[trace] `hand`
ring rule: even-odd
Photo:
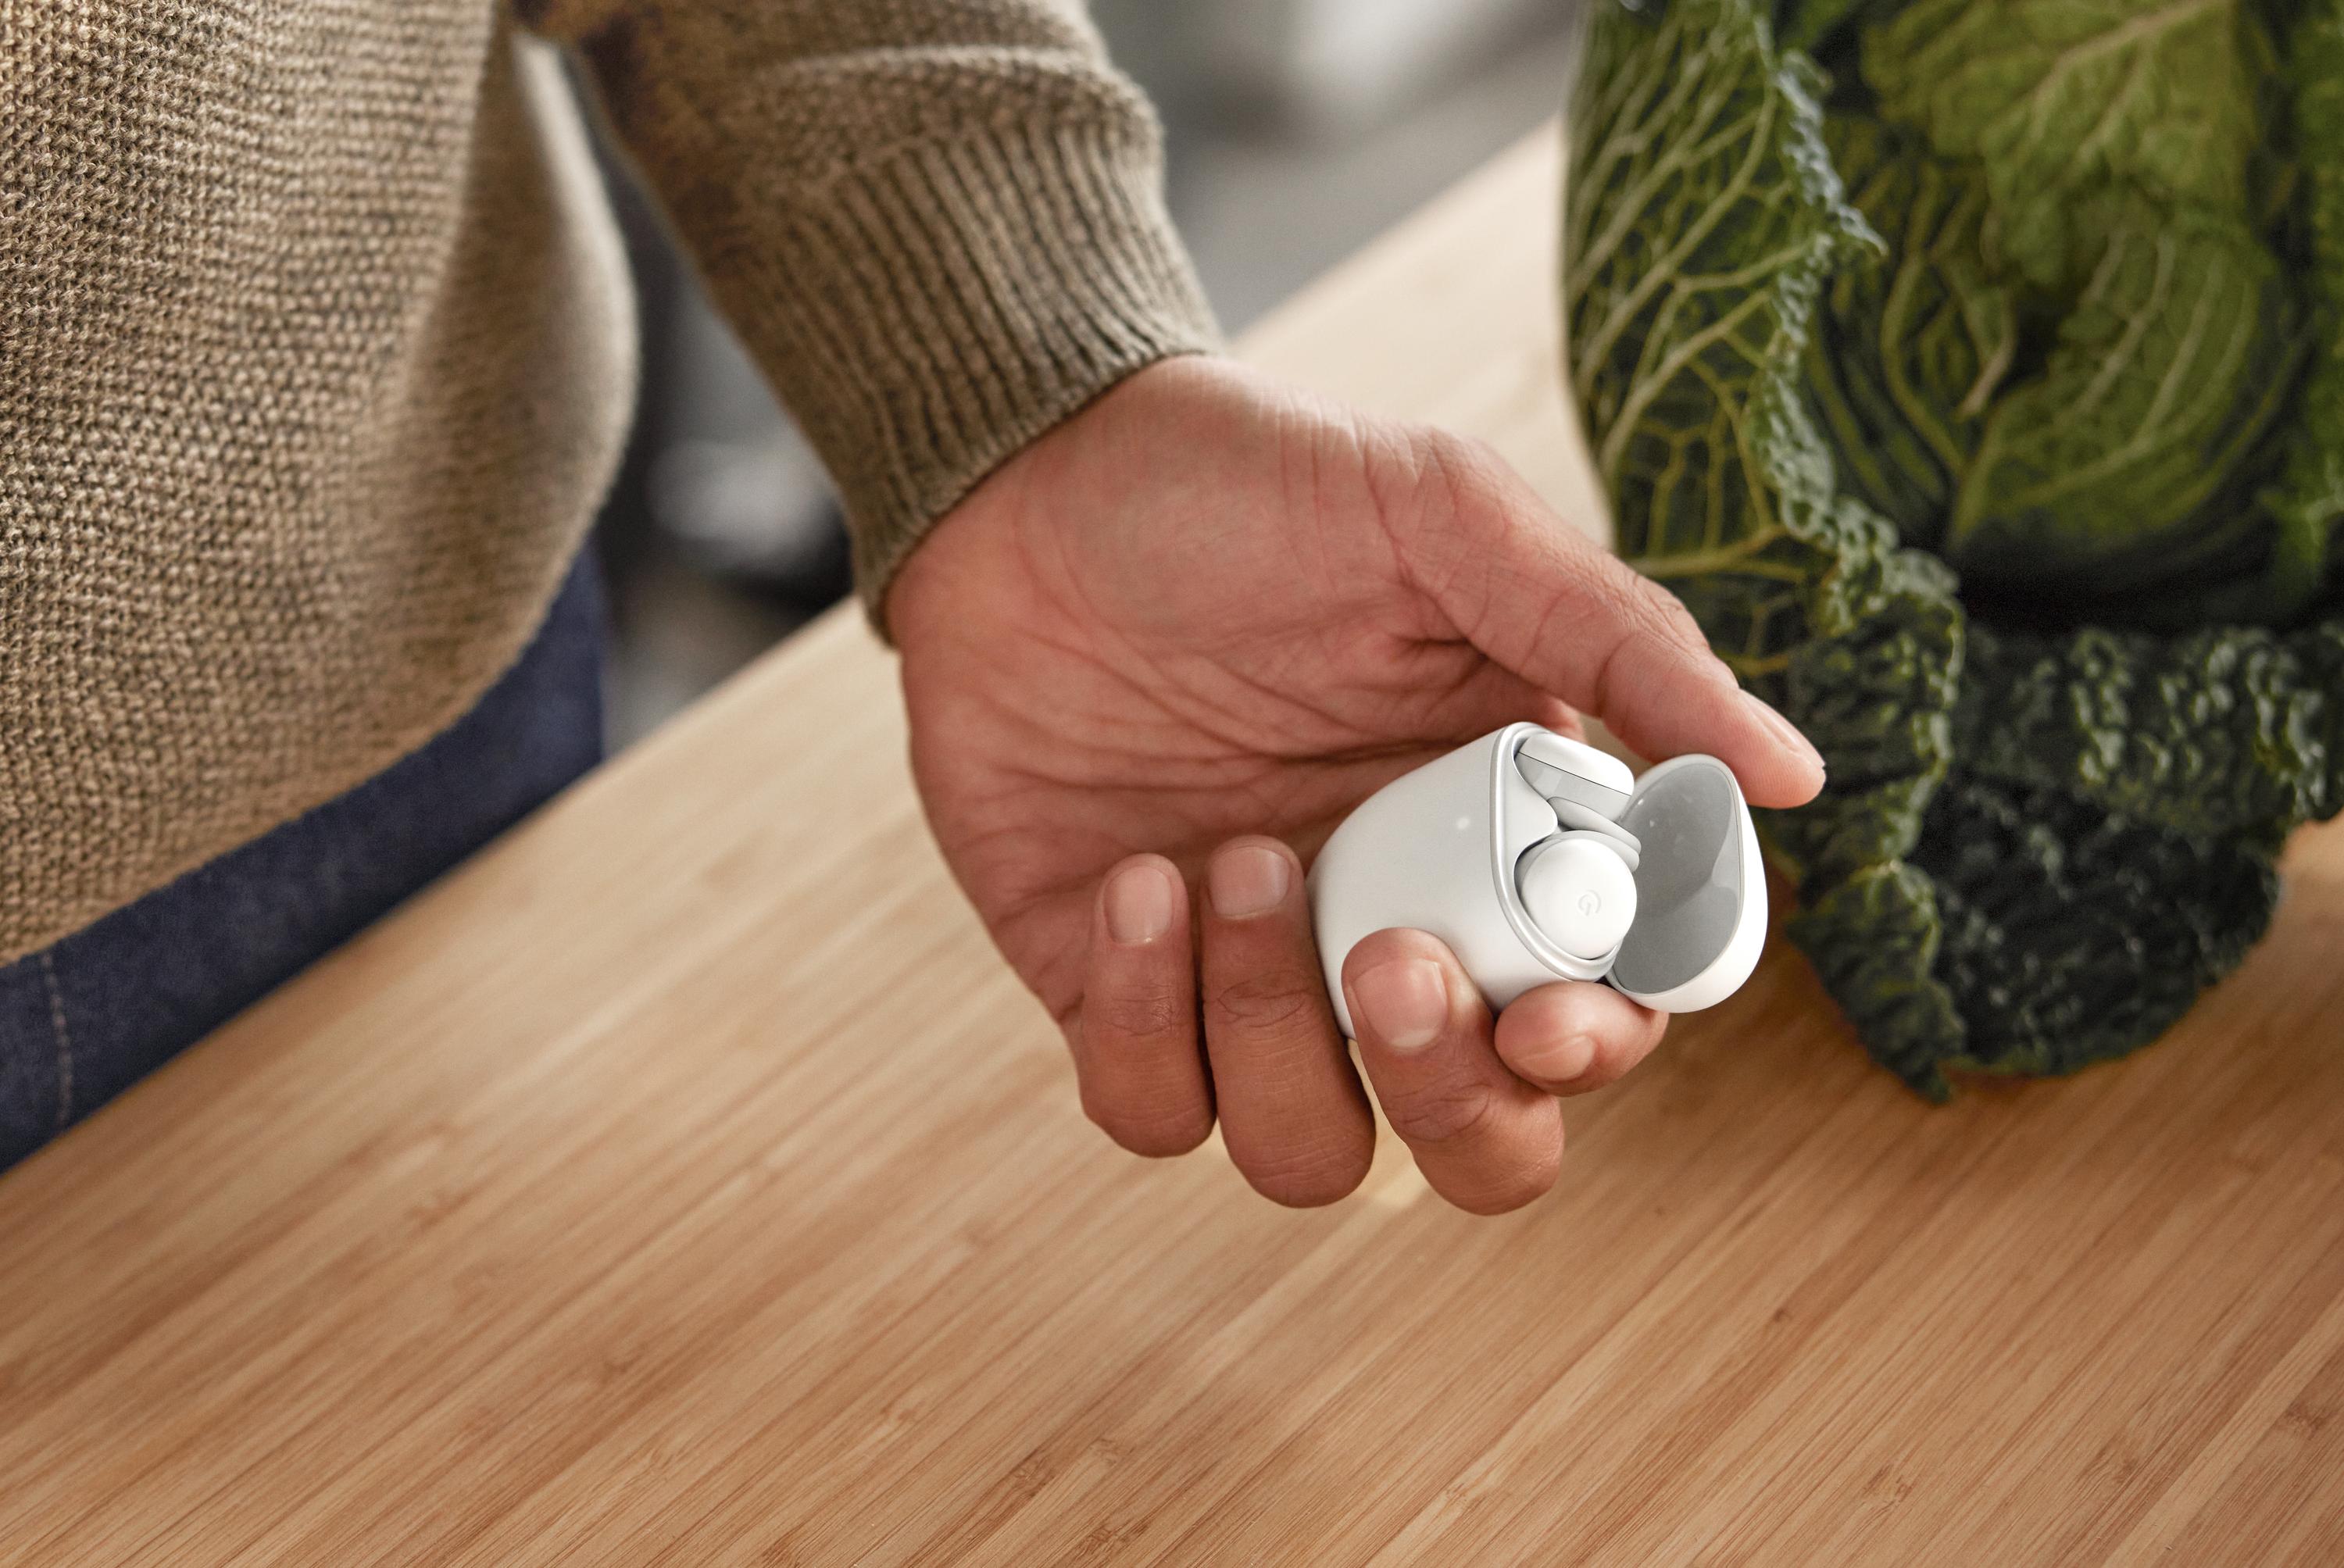
[[[1228,1155],[1258,1191],[1290,1205],[1328,1203],[1358,1185],[1372,1154],[1374,1121],[1328,1006],[1301,885],[1305,862],[1349,809],[1390,778],[1510,721],[1531,720],[1571,733],[1586,711],[1649,758],[1704,750],[1727,762],[1755,804],[1794,805],[1821,788],[1821,763],[1788,723],[1741,692],[1680,604],[1561,521],[1490,451],[1433,430],[1365,418],[1222,360],[1188,358],[1146,369],[1009,461],[941,523],[898,575],[885,608],[902,654],[915,777],[944,854],[1005,954],[1066,1032],[1087,1113],[1121,1145],[1144,1155],[1185,1153],[1220,1122]],[[1552,1185],[1562,1145],[1559,1097],[1610,1083],[1650,1051],[1666,1021],[1603,986],[1559,982],[1527,994],[1494,1020],[1451,954],[1423,933],[1384,932],[1358,946],[1344,970],[1365,1067],[1389,1119],[1444,1198],[1480,1213],[1517,1207]]]

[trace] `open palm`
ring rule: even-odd
[[[1193,1148],[1219,1117],[1231,1156],[1259,1189],[1288,1202],[1323,1202],[1357,1184],[1373,1143],[1372,1119],[1331,1019],[1309,937],[1299,868],[1345,812],[1389,778],[1503,723],[1526,718],[1568,731],[1586,710],[1647,756],[1705,750],[1729,762],[1754,803],[1795,804],[1821,784],[1814,755],[1779,716],[1743,697],[1681,606],[1557,521],[1493,455],[1433,430],[1366,419],[1219,360],[1187,359],[1146,370],[1010,461],[940,525],[900,574],[885,607],[903,657],[915,776],[945,857],[1011,963],[1068,1032],[1089,1112],[1123,1144],[1149,1154]],[[1419,933],[1363,943],[1348,967],[1365,1063],[1388,1114],[1440,1189],[1468,1208],[1508,1208],[1551,1182],[1561,1131],[1552,1096],[1615,1077],[1653,1043],[1662,1022],[1602,987],[1558,984],[1522,998],[1494,1022],[1446,950]]]

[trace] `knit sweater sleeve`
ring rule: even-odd
[[[1216,344],[1213,320],[1163,208],[1159,130],[1142,95],[1111,68],[1076,0],[515,0],[525,23],[581,50],[614,126],[656,191],[717,298],[830,470],[845,500],[861,591],[875,615],[892,576],[930,525],[1010,455],[1140,367]]]

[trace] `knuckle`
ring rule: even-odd
[[[1656,634],[1681,646],[1707,652],[1710,649],[1706,634],[1696,618],[1679,597],[1664,586],[1639,575],[1632,580],[1637,585],[1639,618]]]
[[[1506,460],[1493,442],[1477,435],[1441,432],[1447,460],[1462,484],[1470,489],[1485,490],[1494,487],[1507,470]]]
[[[1413,465],[1428,492],[1439,498],[1443,514],[1473,518],[1489,514],[1499,491],[1504,460],[1486,440],[1438,428],[1417,428],[1413,432]]]
[[[1096,1025],[1102,1032],[1127,1037],[1152,1039],[1177,1034],[1193,1023],[1193,1013],[1177,989],[1167,985],[1117,989],[1094,997],[1088,1006],[1096,1009]]]
[[[1220,1022],[1248,1036],[1284,1037],[1316,1027],[1318,1009],[1323,1004],[1318,976],[1283,970],[1253,973],[1232,979],[1218,988],[1212,1004]]]
[[[1116,1144],[1132,1154],[1149,1158],[1171,1158],[1190,1153],[1202,1144],[1212,1131],[1213,1115],[1205,1107],[1164,1108],[1150,1111],[1112,1111],[1086,1104],[1091,1120]]]
[[[1691,611],[1676,597],[1662,591],[1664,595],[1662,611],[1664,625],[1669,634],[1689,652],[1706,656],[1713,652],[1707,634]]]
[[[1531,1203],[1552,1189],[1560,1174],[1561,1146],[1557,1139],[1543,1145],[1536,1154],[1510,1162],[1468,1190],[1450,1199],[1454,1205],[1468,1211],[1485,1216],[1509,1212]]]
[[[1100,1081],[1093,1073],[1077,1073],[1078,1099],[1086,1118],[1114,1142],[1132,1153],[1150,1158],[1166,1158],[1190,1152],[1210,1135],[1216,1118],[1209,1092],[1200,1087],[1191,1092],[1167,1087],[1147,1087]]]
[[[1302,1209],[1323,1207],[1349,1195],[1365,1177],[1369,1162],[1367,1158],[1338,1147],[1305,1147],[1238,1161],[1240,1171],[1256,1192],[1286,1208]]]
[[[1384,1097],[1384,1110],[1395,1131],[1412,1146],[1438,1148],[1470,1140],[1487,1128],[1497,1108],[1497,1097],[1490,1086],[1475,1082],[1443,1081]]]

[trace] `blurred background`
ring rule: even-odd
[[[1170,205],[1223,323],[1232,334],[1557,111],[1566,86],[1571,0],[1090,0],[1117,62],[1150,92],[1167,121]],[[643,385],[633,440],[599,529],[616,628],[611,692],[612,744],[625,745],[849,591],[846,552],[835,504],[823,472],[667,241],[658,219],[612,167],[639,286],[644,338]]]

